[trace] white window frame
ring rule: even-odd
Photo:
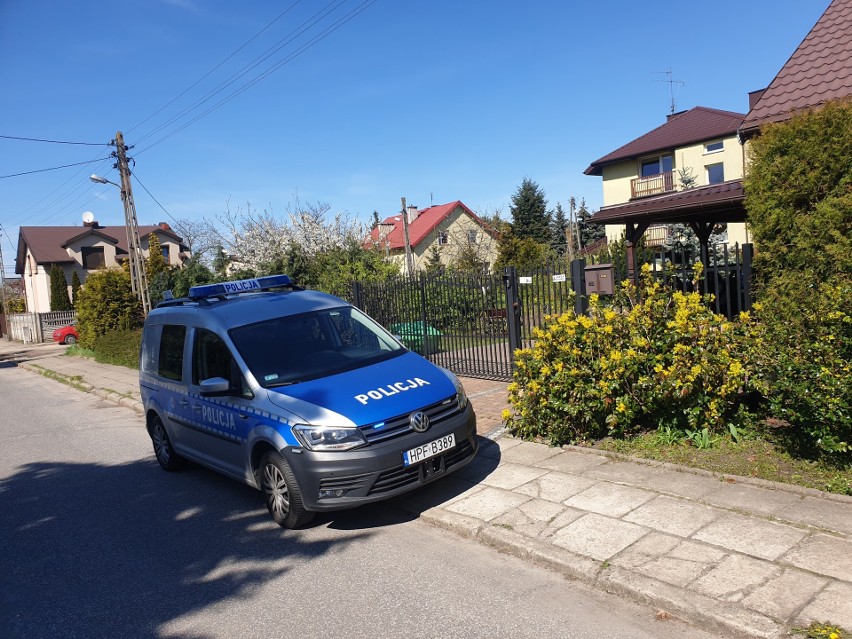
[[[724,140],[716,140],[718,141],[708,142],[704,144],[704,155],[719,153],[724,151]],[[710,147],[716,145],[720,147],[711,149]]]
[[[449,236],[447,231],[439,231],[437,238],[437,244],[440,246],[449,244]]]

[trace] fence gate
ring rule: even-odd
[[[512,371],[506,286],[502,275],[453,273],[437,276],[423,274],[413,277],[399,277],[385,282],[353,283],[350,301],[400,338],[409,348],[459,375],[491,379],[510,379]]]

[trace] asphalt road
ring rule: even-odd
[[[711,637],[678,621],[655,621],[654,610],[641,608],[419,522],[411,516],[383,505],[318,517],[306,531],[284,531],[272,523],[255,490],[196,466],[172,475],[158,469],[140,418],[132,411],[103,403],[94,397],[0,362],[0,638],[182,637],[195,639],[219,637],[433,637],[628,638]]]

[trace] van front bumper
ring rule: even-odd
[[[476,434],[476,418],[472,407],[468,405],[465,411],[431,428],[424,433],[411,432],[391,440],[344,452],[316,452],[301,448],[287,448],[282,451],[297,480],[305,509],[312,511],[338,510],[387,499],[407,492],[436,480],[464,466],[474,458],[479,446]],[[403,452],[445,436],[454,433],[455,446],[434,457],[409,466],[404,465]]]

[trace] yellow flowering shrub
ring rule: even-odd
[[[667,427],[679,429],[721,431],[732,417],[747,382],[747,368],[738,352],[738,337],[747,329],[749,318],[735,324],[712,312],[699,293],[672,292],[654,279],[648,268],[643,268],[640,290],[624,282],[617,308],[604,308],[596,295],[589,296],[589,316],[570,313],[549,317],[544,327],[534,332],[534,345],[517,351],[514,380],[509,386],[509,399],[513,410],[503,415],[509,427],[519,436],[548,438],[554,445],[608,436],[621,436],[650,428]]]

